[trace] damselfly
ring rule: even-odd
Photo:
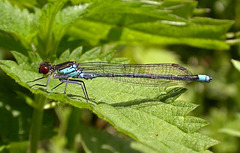
[[[71,79],[69,78],[92,79],[102,77],[111,78],[114,80],[133,84],[137,84],[156,87],[158,86],[162,86],[169,83],[178,84],[182,82],[200,81],[201,82],[209,82],[213,79],[206,75],[193,75],[190,71],[183,67],[177,64],[122,64],[112,63],[96,62],[78,63],[74,61],[67,62],[55,65],[51,65],[51,63],[47,62],[43,62],[39,67],[39,72],[45,75],[40,78],[27,82],[34,82],[42,79],[48,77],[46,84],[35,84],[30,87],[37,86],[42,86],[47,87],[49,83],[51,76],[56,79],[58,79],[62,82],[51,89],[54,89],[61,85],[61,84],[66,83],[64,92],[66,95],[66,91],[68,83],[71,83],[80,85],[82,89],[87,102],[88,102],[89,98],[84,81]]]

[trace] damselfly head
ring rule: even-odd
[[[39,69],[39,73],[43,73],[44,75],[48,73],[51,68],[51,63],[46,61],[47,62],[42,62],[44,63],[40,64]]]

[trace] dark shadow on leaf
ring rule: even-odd
[[[76,95],[72,94],[67,94],[68,97],[72,99],[79,100],[83,100],[83,98],[86,102],[86,98],[83,96]],[[96,99],[90,98],[88,101],[91,105],[93,103],[95,106],[97,104],[95,100]],[[90,103],[90,102],[91,102],[92,103]]]
[[[175,87],[177,88],[174,88],[170,90],[165,94],[160,95],[152,99],[139,99],[131,101],[119,102],[120,103],[109,104],[104,102],[100,102],[97,104],[105,104],[110,105],[114,107],[127,107],[141,104],[149,102],[154,102],[169,103],[173,102],[183,93],[188,89],[180,87]]]
[[[41,88],[37,88],[37,90],[40,90],[47,93],[51,93],[52,92],[48,92],[46,88],[43,88],[39,87]]]
[[[156,99],[139,99],[137,100],[129,101],[116,103],[112,104],[109,104],[104,102],[100,102],[97,104],[103,104],[110,105],[114,107],[127,107],[141,104],[149,102],[158,102],[156,101],[162,102]]]

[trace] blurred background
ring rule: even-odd
[[[115,56],[118,57],[125,57],[130,59],[130,63],[137,63],[141,64],[148,63],[177,63],[191,70],[193,74],[206,74],[213,78],[212,82],[208,84],[192,83],[187,86],[187,92],[183,94],[180,99],[200,106],[193,111],[191,115],[199,117],[208,121],[209,125],[201,130],[200,132],[219,141],[219,144],[211,148],[213,152],[226,153],[235,153],[240,152],[240,115],[239,111],[240,105],[240,72],[231,64],[231,59],[240,60],[240,44],[231,46],[230,50],[209,50],[180,45],[168,46],[161,46],[137,45],[121,46]],[[1,133],[2,141],[8,141],[7,138],[15,141],[28,139],[28,133],[32,110],[30,106],[26,104],[24,95],[28,95],[33,98],[30,91],[20,86],[13,80],[0,70],[0,94],[1,98],[0,107],[0,116],[6,116],[0,118],[0,124],[7,124],[14,129],[0,129]],[[235,37],[240,28],[240,0],[216,0],[212,1],[206,0],[200,0],[198,3],[198,8],[209,8],[208,12],[200,15],[218,19],[227,19],[235,21],[235,23],[230,30],[229,38]],[[64,131],[64,124],[65,119],[62,114],[57,112],[59,108],[67,117],[70,108],[60,105],[55,109],[48,109],[43,116],[48,116],[47,119],[43,119],[45,131],[50,131],[43,134],[42,139],[55,135],[58,131],[48,130],[60,126],[60,131]],[[111,133],[117,133],[114,128],[103,120],[99,119],[93,114],[86,110],[81,111],[83,121],[98,128],[103,128]],[[0,59],[3,60],[7,59],[14,60],[10,52],[12,48],[8,46],[0,46]],[[64,138],[52,141],[41,144],[43,149],[46,144],[50,144],[52,150],[60,148],[64,142]],[[1,107],[4,102],[12,102],[19,101],[18,105],[10,103],[8,109]],[[17,122],[13,120],[20,120],[22,125],[11,126]],[[19,50],[25,50],[23,46],[19,46],[17,40],[15,45],[18,45]],[[21,116],[17,116],[19,111],[24,112]],[[199,17],[199,12],[195,12]],[[15,137],[20,134],[21,137]],[[6,34],[5,38],[9,38]],[[7,94],[9,96],[2,96]],[[104,46],[107,48],[110,46]]]

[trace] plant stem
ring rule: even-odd
[[[75,139],[76,135],[78,132],[80,122],[79,121],[82,114],[82,110],[78,108],[74,107],[71,108],[71,113],[68,119],[68,123],[66,131],[67,144],[67,148],[71,150],[72,151],[74,151]]]
[[[38,143],[38,139],[39,141],[42,126],[43,110],[44,105],[47,99],[43,96],[39,94],[38,94],[36,95],[35,96],[35,100],[36,104],[34,108],[31,124],[30,132],[29,137],[29,142],[28,153],[36,153],[37,151]]]

